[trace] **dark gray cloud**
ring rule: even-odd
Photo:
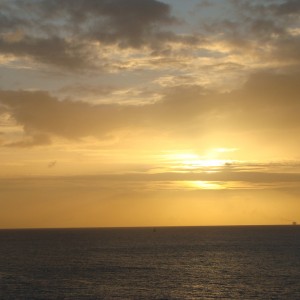
[[[3,1],[0,17],[0,53],[11,54],[20,57],[29,57],[37,61],[51,65],[64,67],[70,69],[79,69],[92,66],[93,56],[88,43],[98,42],[102,45],[116,45],[122,48],[138,48],[146,46],[155,49],[160,48],[165,42],[182,40],[182,38],[170,31],[162,29],[164,27],[178,22],[171,14],[170,6],[162,2],[154,0],[91,0],[87,1],[81,0],[68,1],[48,0],[22,0]],[[22,31],[23,36],[12,41],[11,37],[18,31]],[[188,43],[188,38],[183,40]]]
[[[218,18],[205,18],[205,9],[210,9],[210,1],[204,1],[205,5],[200,5],[201,15],[201,24],[197,31],[182,32],[178,34],[174,25],[185,24],[172,15],[172,6],[157,0],[75,0],[71,1],[65,0],[3,0],[0,15],[0,53],[13,55],[20,58],[28,57],[38,62],[71,70],[80,70],[88,68],[104,68],[109,66],[111,62],[104,60],[101,55],[101,47],[113,45],[119,47],[119,50],[131,48],[138,49],[145,47],[152,50],[152,54],[164,57],[171,57],[176,51],[170,47],[170,42],[183,44],[187,53],[181,55],[190,57],[193,46],[209,46],[210,41],[219,39],[232,47],[231,51],[243,55],[249,53],[264,60],[284,62],[288,64],[299,63],[299,35],[291,33],[289,29],[298,28],[299,6],[299,1],[286,0],[282,2],[270,1],[244,1],[228,0],[225,4],[231,3],[230,14],[217,15]],[[214,6],[218,7],[218,3],[214,2]],[[14,37],[19,33],[19,38]]]
[[[280,1],[274,0],[259,1],[251,0],[229,0],[239,11],[245,14],[253,14],[257,15],[258,14],[261,16],[265,15],[267,18],[273,15],[290,16],[296,15],[300,13],[300,8],[299,1],[295,0],[284,0]]]
[[[300,2],[297,0],[288,0],[286,1],[282,2],[284,3],[274,4],[270,5],[271,10],[277,15],[281,16],[288,15],[290,16],[295,15],[299,15],[300,13]]]
[[[12,42],[0,38],[0,51],[4,54],[11,54],[17,57],[28,58],[47,64],[66,68],[71,70],[78,69],[84,69],[88,67],[92,68],[92,57],[87,48],[83,45],[69,42],[64,39],[57,37],[35,38],[25,36],[20,40]]]
[[[90,18],[91,14],[95,18],[95,22],[93,28],[89,29],[86,35],[103,43],[113,44],[117,43],[120,47],[140,47],[149,44],[153,46],[158,42],[174,38],[176,36],[169,32],[163,31],[159,28],[163,25],[171,24],[175,22],[175,18],[171,17],[170,12],[170,7],[166,4],[153,0],[131,0],[127,1],[117,0],[112,1],[78,1],[78,10],[72,11],[75,16],[75,23],[79,12],[85,12],[81,19],[85,19]],[[60,7],[62,1],[57,1]],[[73,10],[67,9],[68,13]],[[72,3],[67,1],[68,5]],[[72,6],[74,10],[73,2]]]
[[[116,44],[122,47],[139,47],[151,44],[155,44],[160,40],[167,40],[174,37],[174,34],[160,29],[163,25],[173,24],[176,20],[170,13],[170,6],[155,0],[130,0],[126,1],[118,0],[94,0],[86,1],[82,0],[66,1],[50,0],[52,1],[39,1],[35,9],[45,20],[60,20],[62,17],[66,23],[65,28],[86,38],[98,41],[105,44]]]
[[[300,63],[299,57],[300,49],[300,35],[294,31],[299,29],[300,6],[298,1],[288,0],[280,2],[276,1],[251,1],[247,0],[243,1],[235,0],[231,0],[232,7],[230,16],[221,16],[217,19],[203,21],[203,25],[201,29],[206,31],[207,36],[217,35],[223,43],[231,46],[231,51],[243,55],[250,55],[265,62],[275,62],[288,65]]]

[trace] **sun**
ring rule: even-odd
[[[196,167],[219,167],[224,165],[227,161],[228,160],[216,159],[200,159],[191,162],[187,162]]]
[[[183,159],[181,162],[182,165],[187,168],[192,169],[204,168],[205,169],[211,169],[221,167],[228,163],[228,160],[224,159],[216,158],[211,158],[195,156],[195,157],[188,159]]]
[[[223,158],[225,157],[227,152],[233,152],[232,148],[217,148],[209,151],[204,155],[200,155],[193,153],[173,153],[167,156],[169,163],[176,167],[180,167],[183,169],[188,170],[199,169],[203,169],[207,171],[213,171],[227,164],[232,162],[232,160]]]
[[[189,187],[197,189],[212,190],[216,190],[225,189],[226,187],[219,182],[201,181],[188,181],[187,184]]]

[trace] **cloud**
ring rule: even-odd
[[[299,129],[300,125],[298,114],[300,107],[298,96],[300,92],[300,73],[284,74],[275,74],[267,72],[260,73],[253,73],[241,87],[228,92],[220,92],[209,90],[197,85],[192,85],[176,86],[165,91],[165,96],[156,105],[159,114],[163,115],[161,119],[172,121],[172,127],[177,124],[180,128],[186,126],[191,123],[197,126],[198,130],[224,129],[229,128],[235,132],[249,130],[261,131],[268,130],[278,130]]]
[[[170,13],[170,6],[162,2],[154,0],[129,0],[125,2],[121,0],[99,1],[93,1],[75,0],[71,2],[67,1],[49,0],[38,3],[43,16],[50,20],[56,17],[67,16],[66,18],[70,23],[80,25],[81,34],[105,44],[114,44],[116,43],[122,47],[139,47],[152,42],[152,40],[169,38],[173,35],[159,29],[163,24],[173,24],[176,20]]]
[[[119,131],[147,129],[172,132],[187,131],[193,128],[199,132],[209,130],[213,128],[228,128],[236,131],[253,130],[259,131],[268,130],[281,130],[300,129],[298,114],[300,107],[298,99],[300,91],[300,73],[286,75],[280,74],[260,73],[253,74],[241,88],[224,93],[209,90],[197,85],[191,85],[175,86],[164,90],[159,101],[145,105],[95,104],[79,101],[62,100],[43,91],[0,91],[0,103],[2,107],[2,111],[23,128],[25,133],[30,138],[25,141],[9,144],[13,146],[29,146],[49,142],[49,137],[56,136],[74,140],[92,136],[102,140]]]
[[[92,0],[88,1],[80,0],[69,1],[47,0],[27,1],[4,1],[0,18],[0,53],[13,55],[22,58],[29,58],[42,63],[72,70],[86,68],[91,68],[96,65],[101,65],[101,54],[98,46],[117,45],[120,49],[149,47],[153,49],[159,49],[164,43],[183,41],[187,43],[188,39],[182,37],[169,30],[164,30],[163,27],[178,23],[177,19],[171,15],[171,10],[170,6],[162,2],[154,0],[129,0],[125,2],[121,0]],[[95,58],[100,61],[95,64]]]
[[[236,123],[247,124],[252,128],[259,128],[263,129],[270,128],[274,130],[278,129],[297,128],[300,126],[299,119],[296,112],[299,111],[300,105],[298,100],[298,95],[300,91],[300,74],[298,73],[287,75],[278,75],[267,73],[261,73],[257,74],[253,74],[246,83],[240,90],[233,92],[227,96],[232,97],[231,105],[236,107],[234,110],[241,116],[236,115]]]
[[[92,68],[92,61],[91,63],[92,56],[87,47],[75,42],[70,42],[62,38],[57,37],[35,38],[29,36],[25,36],[21,39],[8,42],[7,37],[0,39],[0,52],[3,54],[9,54],[21,58],[27,58],[46,64],[62,67],[69,70],[74,70]]]
[[[300,36],[297,30],[299,30],[299,1],[285,1],[276,3],[272,1],[240,1],[232,0],[228,2],[232,5],[230,17],[219,16],[219,19],[207,19],[203,20],[200,30],[204,30],[208,39],[216,43],[220,43],[226,47],[229,55],[236,55],[240,57],[241,61],[247,57],[254,62],[260,63],[265,66],[276,66],[280,68],[300,63],[299,56]]]
[[[170,172],[156,173],[152,174],[139,172],[130,173],[114,174],[86,175],[49,177],[45,176],[41,178],[35,177],[21,177],[18,179],[1,179],[0,183],[7,188],[10,186],[6,182],[17,181],[25,183],[39,179],[42,183],[54,181],[58,182],[61,186],[66,184],[77,185],[83,187],[91,184],[94,186],[104,185],[108,188],[120,187],[131,190],[132,186],[137,187],[149,184],[150,187],[159,187],[159,183],[166,188],[174,189],[183,188],[182,182],[204,182],[208,184],[215,184],[219,186],[234,188],[238,189],[241,188],[259,188],[270,189],[295,188],[299,189],[300,176],[300,172],[291,173],[277,172],[279,171],[271,172],[247,171],[229,171],[224,169],[218,172],[211,173],[207,172]],[[55,166],[56,162],[51,162],[48,167],[51,168]],[[14,188],[13,183],[10,188]]]
[[[117,175],[105,175],[91,176],[90,178],[98,179],[100,181],[104,180],[117,181],[162,181],[208,181],[217,182],[240,181],[252,183],[267,183],[290,182],[300,182],[300,173],[259,172],[252,171],[244,172],[243,171],[235,172],[223,170],[224,171],[212,173],[204,172],[185,172],[177,173],[173,172],[161,173],[150,174],[136,173],[132,173]],[[79,175],[78,178],[82,178]]]
[[[203,88],[197,86],[193,87],[177,87],[173,90],[171,89],[167,91],[161,101],[144,105],[97,104],[93,105],[87,102],[64,100],[63,101],[53,96],[46,92],[38,91],[0,91],[0,102],[3,112],[9,115],[17,124],[22,126],[25,132],[30,138],[25,141],[8,144],[11,146],[24,146],[35,145],[40,139],[35,138],[38,136],[56,136],[71,139],[79,139],[90,136],[96,137],[100,139],[104,139],[114,132],[130,128],[132,129],[147,128],[153,129],[162,128],[168,129],[179,126],[201,113],[201,100],[196,96],[202,97],[203,92]],[[207,111],[207,107],[203,110]]]
[[[125,126],[126,122],[127,116],[122,116],[122,108],[117,105],[104,105],[94,106],[83,102],[61,101],[45,92],[11,91],[2,91],[0,94],[1,102],[18,124],[22,125],[26,134],[34,135],[38,133],[48,134],[73,139],[77,139],[88,136],[94,135],[99,137],[104,136],[110,131],[121,126]]]
[[[90,30],[87,34],[89,37],[106,44],[116,43],[122,48],[130,47],[137,48],[147,45],[154,47],[161,41],[166,41],[171,40],[176,37],[173,33],[161,30],[160,27],[163,25],[173,24],[175,22],[175,18],[170,16],[170,8],[168,5],[158,1],[148,0],[144,1],[134,0],[130,0],[125,2],[121,0],[117,0],[113,1],[98,1],[95,6],[91,6],[89,2],[83,1],[79,1],[85,8],[85,13],[93,13],[98,19],[100,16],[100,21],[96,21],[94,29]],[[101,20],[104,16],[105,20]]]
[[[298,26],[299,5],[297,1],[272,2],[242,1],[225,1],[221,3],[205,1],[198,5],[201,18],[198,28],[186,24],[194,20],[181,20],[173,15],[172,6],[161,1],[155,0],[89,0],[60,1],[56,0],[38,0],[11,1],[5,0],[2,4],[0,18],[0,54],[13,56],[17,59],[25,60],[70,71],[96,70],[117,71],[127,69],[131,70],[139,68],[150,69],[176,66],[181,69],[189,67],[195,69],[194,61],[200,58],[222,58],[223,63],[238,63],[249,66],[249,59],[257,65],[290,66],[299,62],[299,45],[300,35],[296,34]],[[225,8],[224,4],[231,8],[230,18],[217,13]],[[217,14],[208,19],[205,14],[206,9],[211,10],[207,15]],[[127,50],[138,51],[128,58]]]
[[[52,161],[48,163],[48,168],[52,168],[56,166],[57,162],[58,161]]]
[[[49,136],[45,134],[35,134],[28,137],[26,137],[22,140],[17,141],[15,142],[3,143],[4,148],[5,147],[22,148],[28,148],[36,146],[43,146],[51,144],[51,140]]]
[[[277,15],[281,16],[288,15],[290,16],[295,15],[299,15],[300,13],[300,5],[299,1],[295,0],[288,0],[282,3],[269,5],[271,8],[273,12]]]

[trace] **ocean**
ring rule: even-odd
[[[35,299],[243,299],[300,299],[300,226],[234,226],[232,227],[181,227],[86,229],[42,229],[0,230],[0,300]]]

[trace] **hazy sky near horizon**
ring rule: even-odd
[[[182,0],[0,0],[0,228],[23,227],[139,226],[186,225],[287,224],[300,219],[300,2],[296,0]]]

